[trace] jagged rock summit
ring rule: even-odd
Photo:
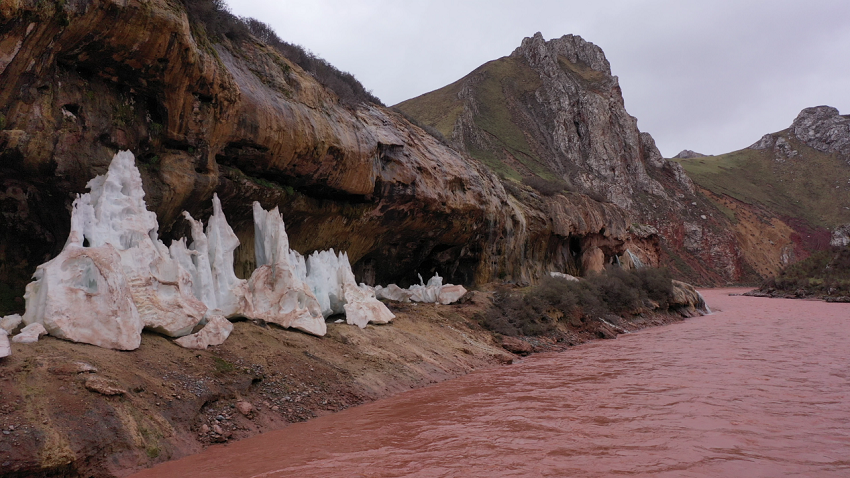
[[[560,208],[567,194],[553,194],[550,184],[616,207],[630,224],[651,226],[657,233],[660,244],[651,248],[617,244],[609,229],[598,228],[594,238],[582,237],[574,271],[588,271],[619,260],[629,249],[648,264],[664,263],[683,274],[710,275],[719,271],[724,277],[739,277],[745,273],[732,235],[726,232],[725,218],[696,189],[679,164],[663,159],[650,134],[638,130],[637,120],[626,112],[619,82],[601,48],[573,34],[547,40],[539,33],[527,38],[510,55],[487,63],[453,84],[396,105],[407,114],[440,132],[451,144],[481,161],[504,178],[507,191],[522,202],[529,202],[516,183],[530,185],[545,197],[540,199],[550,210]],[[570,267],[555,267],[551,270],[566,272]]]
[[[837,153],[846,157],[850,162],[850,115],[840,115],[838,109],[830,106],[817,106],[803,109],[793,122],[790,128],[791,133],[802,142],[819,151],[827,153]]]

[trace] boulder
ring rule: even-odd
[[[700,293],[691,285],[677,280],[673,280],[673,298],[670,303],[671,308],[678,309],[683,316],[692,317],[711,313],[711,312]]]
[[[579,281],[579,279],[574,276],[568,274],[557,272],[551,272],[549,273],[550,277],[555,278],[563,279],[569,281]]]
[[[92,392],[98,393],[107,396],[127,395],[127,391],[114,381],[98,376],[91,376],[85,380],[84,384],[85,388]]]
[[[208,317],[207,322],[201,330],[196,333],[175,339],[174,342],[182,347],[190,349],[204,350],[209,346],[221,345],[229,336],[233,329],[233,324],[223,316],[219,315],[212,315]]]
[[[12,342],[29,344],[30,343],[34,343],[38,341],[41,335],[47,334],[47,332],[41,324],[37,323],[33,323],[23,328],[20,333],[12,337]]]
[[[513,353],[520,355],[527,355],[533,352],[533,347],[527,342],[515,337],[506,336],[502,338],[502,347],[506,350]]]
[[[243,416],[247,417],[251,417],[254,409],[253,405],[249,402],[241,400],[236,403],[236,408]]]

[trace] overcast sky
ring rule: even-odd
[[[595,0],[277,0],[227,0],[234,14],[253,17],[270,24],[284,41],[299,44],[357,78],[388,106],[453,83],[487,61],[511,54],[524,38],[540,31],[547,40],[574,33],[602,48],[620,81],[627,111],[638,119],[639,129],[652,134],[665,158],[687,148],[706,154],[719,154],[747,147],[765,134],[787,128],[802,108],[825,104],[837,107],[843,115],[850,113],[850,0]]]

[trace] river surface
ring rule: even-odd
[[[624,476],[683,477],[850,477],[850,304],[729,296],[731,289],[702,291],[715,314],[583,345],[564,352],[533,356],[511,366],[499,367],[406,393],[225,446],[215,446],[202,453],[144,471],[137,477],[323,477],[327,476],[506,477],[552,476],[593,477]]]

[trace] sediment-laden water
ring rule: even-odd
[[[142,472],[137,477],[243,477],[406,476],[429,477],[460,476],[549,476],[766,477],[850,477],[850,304],[729,296],[729,289],[703,291],[715,314],[581,346],[562,353],[538,355],[509,366],[484,371],[228,445]]]

